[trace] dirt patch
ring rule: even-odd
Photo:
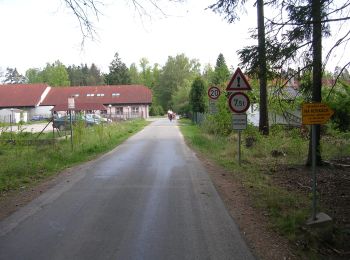
[[[234,178],[230,172],[212,162],[203,156],[197,154],[197,155],[203,163],[207,170],[215,186],[226,206],[229,212],[239,227],[242,234],[255,255],[260,259],[269,259],[273,260],[290,259],[299,259],[293,252],[294,251],[287,239],[279,235],[270,228],[266,214],[253,207],[252,208],[253,202],[247,190],[240,181]]]
[[[326,238],[321,238],[318,242],[321,246],[318,250],[321,255],[325,255],[331,259],[349,259],[350,255],[350,179],[350,157],[346,157],[335,161],[331,161],[327,165],[316,168],[318,202],[319,210],[325,213],[331,217],[333,223],[332,230]],[[275,184],[287,190],[304,194],[306,196],[311,194],[312,190],[312,175],[311,168],[299,166],[280,166],[273,178]],[[310,211],[311,209],[311,199],[310,201]]]
[[[200,154],[197,154],[206,167],[215,186],[231,215],[239,226],[242,234],[245,238],[248,244],[258,258],[263,259],[301,259],[300,255],[294,252],[304,250],[305,244],[299,243],[293,244],[270,228],[269,221],[267,215],[259,209],[252,207],[253,201],[248,192],[249,187],[246,187],[228,171],[212,162]],[[350,156],[337,161],[332,161],[326,166],[317,169],[317,179],[318,185],[317,190],[319,194],[319,203],[323,211],[332,217],[334,223],[330,240],[336,240],[336,242],[326,241],[320,241],[321,246],[318,250],[318,255],[322,256],[322,259],[349,259],[350,254],[349,250],[350,246],[350,177]],[[311,169],[303,166],[279,166],[274,173],[272,180],[274,184],[284,189],[306,195],[310,195],[312,186],[311,177]]]

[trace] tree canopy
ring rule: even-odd
[[[109,67],[109,73],[105,75],[105,83],[108,85],[129,84],[131,84],[131,80],[128,67],[122,61],[117,51],[114,56],[114,58]]]
[[[4,78],[3,83],[8,84],[17,84],[24,83],[25,81],[25,77],[18,72],[16,68],[7,68],[6,71]]]

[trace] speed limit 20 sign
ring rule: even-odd
[[[229,98],[229,106],[232,112],[237,113],[243,113],[249,109],[250,103],[249,97],[244,93],[240,92],[234,92]]]
[[[212,86],[214,87],[210,87],[208,90],[208,94],[209,98],[215,100],[219,98],[220,94],[220,89],[218,87]]]

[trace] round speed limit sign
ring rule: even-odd
[[[221,93],[220,94],[220,89],[218,87],[212,86],[214,87],[210,87],[208,91],[208,95],[210,99],[214,99],[214,100],[218,99]]]
[[[240,92],[234,92],[229,98],[229,106],[232,112],[237,113],[243,113],[249,109],[250,103],[249,97],[244,93]]]

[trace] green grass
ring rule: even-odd
[[[124,141],[133,134],[143,128],[148,123],[143,120],[137,120],[133,121],[129,121],[116,124],[100,125],[88,128],[78,126],[74,128],[73,139],[73,152],[71,149],[70,137],[66,138],[62,138],[54,144],[23,145],[23,140],[31,140],[36,138],[38,134],[26,133],[13,134],[9,133],[2,133],[0,137],[3,140],[13,139],[17,141],[15,145],[5,142],[0,142],[0,193],[30,186],[66,168],[79,163],[90,160],[101,154],[111,150]],[[48,139],[52,138],[52,133],[40,135],[39,139]]]
[[[237,144],[238,140],[238,135],[234,133],[228,136],[215,136],[207,134],[204,128],[192,124],[188,121],[183,121],[180,128],[184,136],[186,141],[191,147],[230,171],[235,178],[241,181],[246,189],[252,197],[254,202],[254,206],[269,216],[271,227],[278,232],[294,242],[304,235],[302,229],[307,219],[310,215],[310,210],[311,200],[309,196],[294,192],[288,191],[278,186],[272,181],[272,177],[278,173],[278,168],[282,165],[300,166],[305,164],[308,151],[308,139],[302,136],[298,129],[285,130],[280,127],[272,127],[271,132],[269,136],[261,136],[256,129],[250,125],[247,130],[242,132],[242,163],[239,167],[237,158],[238,152]],[[350,138],[345,134],[338,133],[334,135],[330,134],[323,136],[321,147],[324,159],[336,158],[350,154]],[[249,136],[254,137],[255,141],[254,146],[247,148],[245,145],[245,138]],[[273,157],[271,152],[275,150],[282,152],[287,156]]]

